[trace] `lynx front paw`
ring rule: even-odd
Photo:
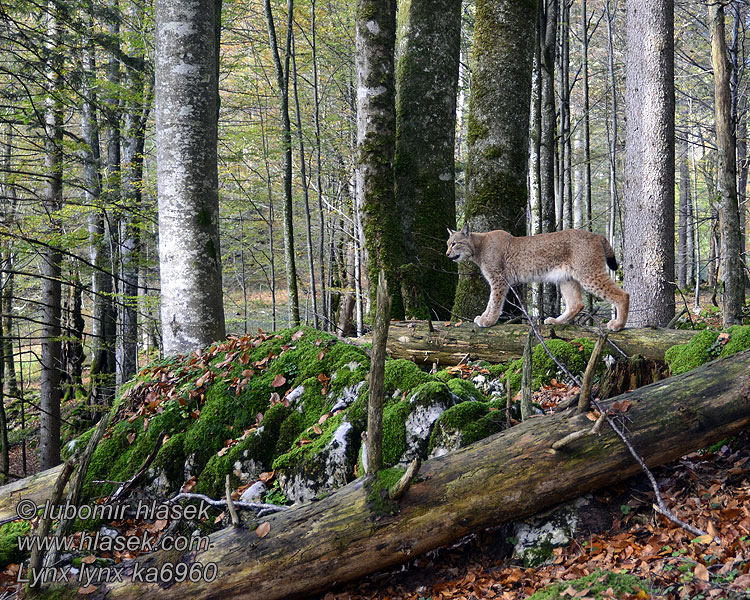
[[[474,323],[480,327],[487,328],[485,327],[490,327],[494,325],[494,321],[489,320],[491,319],[486,318],[482,315],[481,315],[474,317]]]
[[[544,324],[549,325],[554,325],[558,324],[558,320],[556,318],[552,317],[547,317],[544,322]]]
[[[611,319],[607,324],[607,329],[611,331],[618,331],[622,329],[623,329],[624,325],[620,324],[614,319]]]

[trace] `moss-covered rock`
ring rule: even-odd
[[[665,355],[665,359],[670,368],[672,374],[680,374],[691,370],[719,357],[729,356],[743,350],[750,348],[750,326],[735,325],[722,333],[715,330],[704,330],[694,335],[688,343],[674,346],[668,349]]]
[[[505,425],[505,413],[486,402],[474,401],[466,401],[450,408],[441,415],[436,422],[430,437],[428,448],[428,454],[430,458],[443,455],[501,431]]]

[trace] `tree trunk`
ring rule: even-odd
[[[389,332],[388,353],[391,358],[405,358],[415,362],[430,365],[437,362],[440,367],[464,363],[468,360],[487,360],[495,363],[522,357],[525,338],[529,329],[527,325],[505,324],[489,328],[479,328],[472,323],[450,324],[434,323],[432,333],[425,321],[391,322]],[[667,349],[674,345],[689,342],[697,331],[689,330],[660,329],[626,329],[609,335],[609,340],[628,355],[641,355],[649,359],[662,360]],[[546,339],[555,338],[569,341],[578,338],[597,339],[598,332],[571,325],[562,327],[542,326],[541,331]],[[361,338],[362,343],[369,342],[369,338]],[[615,350],[611,350],[616,355],[620,354]]]
[[[311,215],[309,195],[309,180],[307,174],[301,111],[298,90],[298,81],[296,57],[296,39],[292,37],[292,71],[293,91],[295,106],[296,125],[299,145],[299,164],[301,183],[303,188],[306,238],[308,259],[308,270],[310,282],[310,294],[312,306],[314,327],[320,330],[320,315],[318,311],[318,305],[312,236]]]
[[[611,0],[606,0],[605,10],[607,20],[608,54],[608,72],[610,89],[611,131],[607,121],[607,127],[609,146],[609,216],[607,231],[607,238],[614,249],[618,246],[615,242],[616,224],[616,215],[618,208],[617,177],[616,178],[617,164],[618,132],[618,115],[617,90],[614,65],[614,22],[616,7],[610,4]]]
[[[690,191],[691,185],[689,176],[688,159],[688,144],[686,138],[679,143],[679,149],[677,159],[679,162],[679,197],[678,220],[678,241],[677,264],[677,285],[681,290],[686,288],[688,277],[688,240],[690,237],[690,230],[688,222],[690,211],[691,202]]]
[[[81,108],[81,133],[84,144],[82,151],[83,175],[86,204],[91,207],[88,217],[89,249],[89,260],[94,267],[91,284],[92,304],[91,340],[92,352],[90,375],[90,401],[92,405],[109,404],[114,395],[115,354],[114,349],[115,327],[115,312],[112,301],[112,289],[110,239],[105,211],[102,205],[101,156],[98,119],[96,112],[97,103],[95,49],[92,39],[85,39],[82,50],[83,84],[83,100]],[[89,20],[88,27],[93,30],[93,20]]]
[[[541,45],[540,54],[541,118],[539,173],[541,196],[541,234],[556,231],[555,182],[555,157],[556,117],[554,76],[555,70],[556,38],[559,1],[555,0],[539,0],[539,37]],[[560,314],[556,311],[557,299],[557,288],[550,284],[542,284],[542,301],[539,306],[540,317]]]
[[[59,241],[55,235],[62,235],[62,228],[59,213],[62,208],[62,143],[63,137],[61,100],[57,97],[61,90],[60,53],[60,29],[59,18],[60,8],[56,0],[50,0],[47,9],[47,25],[49,60],[47,67],[47,94],[44,120],[44,137],[46,181],[44,193],[44,206],[50,219],[49,230],[54,235],[50,246],[44,250],[41,262],[42,286],[42,321],[40,414],[40,469],[48,469],[60,463],[61,340],[61,287],[62,253],[55,246]]]
[[[399,6],[399,21],[396,80],[395,194],[405,247],[405,264],[410,266],[402,274],[402,292],[405,315],[417,318],[449,319],[457,281],[456,265],[445,256],[446,229],[456,229],[454,151],[461,24],[461,0],[402,0]]]
[[[627,4],[626,92],[626,121],[624,252],[623,260],[624,288],[631,294],[631,304],[628,322],[632,327],[665,326],[674,316],[674,55],[673,0],[630,0]]]
[[[97,598],[212,598],[241,597],[248,600],[270,600],[297,597],[323,591],[381,569],[404,563],[427,551],[451,544],[471,533],[535,513],[560,502],[625,480],[641,470],[615,433],[605,426],[600,436],[587,436],[554,453],[551,444],[574,432],[592,427],[586,416],[562,414],[530,420],[450,454],[423,463],[419,478],[393,507],[395,514],[383,514],[379,490],[359,479],[322,499],[263,519],[271,529],[262,539],[252,529],[228,528],[212,535],[210,549],[199,553],[157,552],[123,565],[123,582],[99,586]],[[627,415],[627,427],[633,445],[650,467],[658,466],[741,431],[749,425],[750,350],[616,398],[631,403]],[[132,583],[133,568],[158,570],[165,562],[183,561],[204,569],[209,561],[218,564],[218,577],[212,581],[190,581],[174,585]]]
[[[211,0],[158,0],[155,7],[156,33],[156,135],[157,146],[161,304],[164,350],[168,354],[196,350],[225,336],[219,232],[217,154],[217,111],[215,2]]]
[[[581,0],[581,68],[583,111],[583,148],[584,172],[583,185],[585,216],[585,229],[592,231],[591,181],[590,123],[589,90],[588,49],[589,35],[588,31],[587,0]]]
[[[725,17],[723,4],[709,4],[709,17],[711,32],[712,59],[714,76],[716,138],[718,157],[718,174],[717,179],[719,195],[718,212],[721,241],[720,258],[721,262],[720,270],[723,287],[722,302],[722,316],[724,328],[741,322],[744,293],[743,288],[744,279],[740,257],[740,232],[736,180],[736,144],[734,127],[731,116],[731,97],[725,33]]]
[[[467,193],[464,218],[472,231],[506,230],[514,235],[524,235],[527,197],[528,145],[531,78],[536,2],[511,0],[477,0],[474,51],[476,66],[473,72],[468,133]],[[475,264],[466,262],[459,265],[459,279],[453,311],[454,317],[470,320],[483,311],[489,288]]]
[[[396,18],[396,0],[358,0],[356,14],[357,134],[356,202],[365,252],[365,261],[371,300],[375,297],[378,272],[383,268],[392,296],[392,312],[395,317],[403,315],[403,303],[400,292],[400,267],[403,263],[403,243],[394,193],[394,160],[396,127],[394,61]]]
[[[287,0],[287,28],[283,66],[278,47],[277,37],[270,0],[265,0],[265,10],[271,51],[274,64],[279,92],[279,106],[282,129],[283,162],[282,166],[284,194],[283,213],[283,221],[285,260],[288,295],[288,320],[290,325],[298,325],[300,321],[294,237],[293,215],[292,178],[292,157],[291,128],[289,110],[289,84],[291,49],[293,14],[294,0]]]
[[[124,134],[122,148],[122,202],[124,209],[120,221],[120,273],[121,287],[120,328],[117,351],[117,384],[121,385],[132,377],[137,369],[138,345],[138,284],[141,243],[140,231],[142,224],[139,216],[142,210],[142,199],[144,140],[145,129],[150,111],[150,97],[146,92],[142,72],[131,67],[125,73],[127,92],[127,107],[124,117]],[[132,23],[142,23],[143,10],[136,2],[130,6]],[[128,50],[131,55],[143,60],[144,51],[136,45]]]

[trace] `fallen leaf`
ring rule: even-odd
[[[275,471],[270,471],[272,472],[264,472],[259,475],[259,480],[263,482],[264,483],[268,483],[274,477],[275,473]]]
[[[85,564],[92,564],[96,561],[96,557],[93,555],[89,555],[82,558],[81,557],[81,562]]]
[[[322,430],[317,424],[312,426],[312,428],[315,433],[319,435],[322,434]]]
[[[93,585],[89,585],[85,587],[80,587],[77,592],[80,595],[89,595],[95,592],[98,588],[98,586]]]
[[[696,578],[703,581],[709,581],[710,577],[708,570],[705,565],[699,563],[695,566],[693,574]]]
[[[298,330],[298,331],[294,333],[291,337],[292,342],[293,341],[297,341],[302,338],[304,334],[304,330]]]
[[[262,538],[269,534],[271,528],[270,526],[270,522],[266,521],[257,527],[256,531],[257,537]]]
[[[271,384],[272,387],[277,388],[282,386],[287,382],[286,378],[282,375],[278,373]]]

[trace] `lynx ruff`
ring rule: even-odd
[[[544,324],[562,324],[571,321],[583,308],[581,288],[613,304],[616,308],[616,317],[608,322],[607,328],[613,331],[621,330],[626,324],[629,306],[629,295],[612,281],[605,267],[616,270],[617,264],[612,247],[603,236],[583,230],[572,229],[531,236],[515,237],[505,231],[497,230],[486,233],[470,232],[466,223],[461,231],[449,231],[446,256],[457,262],[469,260],[477,264],[490,286],[490,294],[486,310],[473,320],[479,327],[489,327],[495,324],[501,312],[509,287],[517,283],[546,282],[558,284],[567,309],[558,317],[547,317]]]

